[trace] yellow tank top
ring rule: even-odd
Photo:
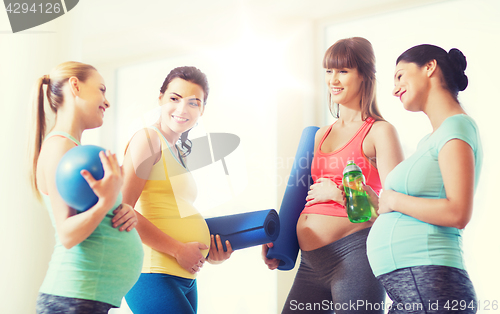
[[[177,240],[184,243],[191,242],[199,242],[210,246],[210,235],[208,227],[204,219],[193,205],[197,195],[197,190],[195,182],[189,171],[175,158],[162,134],[156,128],[152,127],[157,133],[160,138],[162,150],[161,160],[154,165],[141,194],[134,208],[162,231]],[[142,273],[163,273],[186,278],[194,279],[196,276],[187,271],[178,264],[175,258],[167,254],[159,252],[143,244],[144,258]],[[202,250],[203,257],[208,254],[208,250]]]

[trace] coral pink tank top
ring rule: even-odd
[[[320,178],[329,178],[337,185],[342,185],[343,171],[348,161],[352,160],[360,167],[368,185],[379,195],[382,188],[378,171],[370,162],[362,150],[362,144],[364,139],[375,121],[373,118],[369,117],[355,134],[344,146],[337,150],[330,153],[325,153],[321,151],[321,146],[332,129],[333,123],[328,129],[322,138],[314,155],[311,168],[311,175],[315,183]],[[334,201],[314,204],[304,208],[301,214],[317,214],[342,217],[348,217],[344,206]]]

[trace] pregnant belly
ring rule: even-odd
[[[300,248],[304,251],[310,251],[324,246],[340,239],[348,235],[363,229],[370,227],[373,223],[369,221],[364,223],[351,223],[347,217],[341,217],[312,214],[302,214],[299,218],[297,225],[297,234]]]
[[[130,232],[124,231],[119,232],[117,228],[111,228],[111,217],[107,217],[102,221],[106,223],[106,227],[100,229],[103,235],[106,240],[103,243],[103,258],[108,262],[102,265],[106,273],[116,273],[118,277],[122,277],[123,281],[127,281],[126,276],[133,284],[137,279],[141,271],[144,252],[143,254],[142,242],[136,229],[131,230]]]
[[[184,218],[174,218],[152,219],[151,222],[157,226],[161,230],[173,238],[183,243],[194,242],[199,242],[210,246],[210,235],[208,227],[202,216],[200,214]],[[201,250],[202,253],[205,257],[208,253],[208,250]]]

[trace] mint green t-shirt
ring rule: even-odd
[[[429,224],[399,212],[391,212],[379,216],[372,227],[367,240],[367,253],[372,270],[376,277],[394,270],[409,267],[427,265],[435,265],[455,267],[461,269],[465,269],[462,253],[462,230]],[[463,114],[458,114],[447,118],[435,132],[424,137],[420,142],[415,153],[395,167],[387,176],[384,189],[394,191],[412,196],[433,199],[447,198],[438,161],[438,155],[442,147],[449,141],[453,139],[459,139],[469,144],[473,150],[475,163],[475,175],[474,190],[477,185],[481,169],[483,154],[477,126],[472,118]]]
[[[122,197],[121,192],[115,203],[97,227],[88,238],[70,249],[66,249],[60,241],[50,201],[49,196],[41,193],[53,226],[56,230],[55,235],[56,242],[47,273],[39,291],[42,293],[66,297],[99,301],[119,307],[124,296],[139,278],[141,272],[143,259],[143,250],[141,240],[136,229],[129,231],[120,231],[112,226],[113,210],[122,203]],[[68,134],[61,132],[53,132],[46,137],[55,136],[63,136],[70,139],[78,146],[79,142]]]

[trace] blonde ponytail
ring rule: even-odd
[[[30,178],[31,186],[36,197],[40,200],[40,195],[37,182],[37,165],[40,152],[46,131],[46,115],[44,109],[44,95],[43,86],[47,84],[47,90],[46,95],[51,109],[57,116],[57,110],[64,104],[63,87],[68,81],[70,77],[76,77],[83,82],[91,75],[92,71],[97,71],[93,66],[79,62],[69,61],[61,64],[52,70],[50,75],[45,75],[37,80],[34,89],[32,97],[32,107],[33,105],[31,124],[32,129],[30,133],[31,138],[29,142]]]
[[[30,178],[31,186],[37,198],[40,199],[36,177],[37,169],[37,164],[39,155],[45,132],[46,124],[44,106],[44,101],[43,86],[47,80],[46,79],[47,76],[43,76],[38,79],[35,85],[32,97],[32,115],[31,122],[32,132],[30,133],[32,137],[29,148],[30,164]]]

